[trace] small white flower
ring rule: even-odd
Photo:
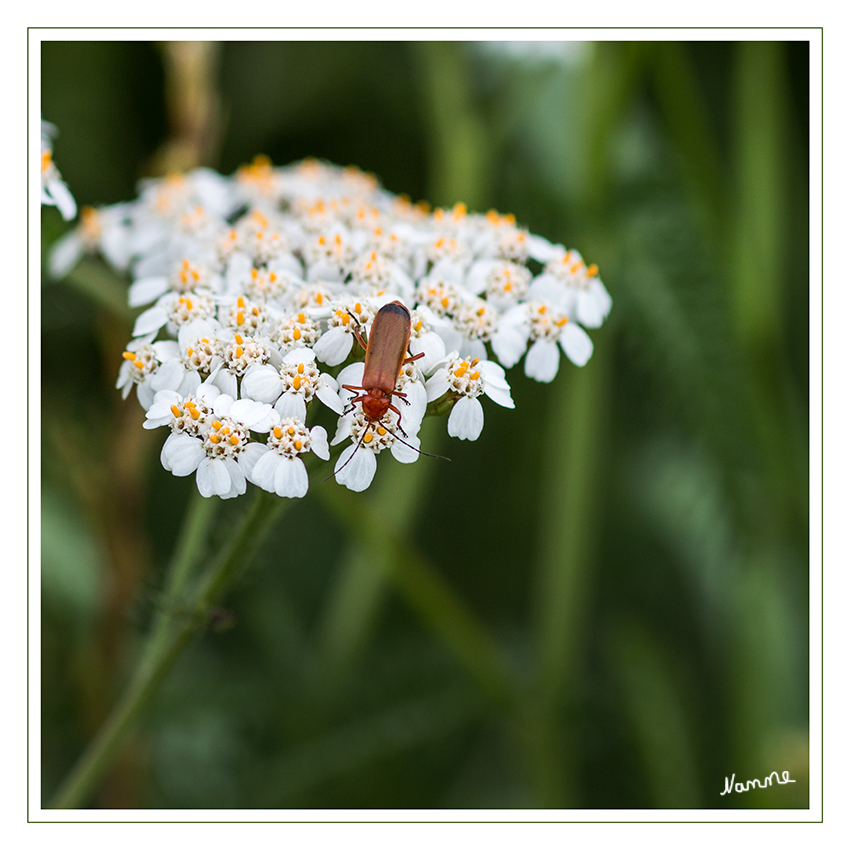
[[[233,498],[246,492],[246,481],[266,448],[260,443],[250,442],[250,431],[264,432],[276,418],[269,405],[258,405],[250,401],[242,403],[220,393],[213,401],[213,416],[207,415],[203,425],[195,435],[182,431],[173,433],[167,438],[161,453],[162,466],[177,476],[188,476],[194,472],[200,494],[206,498],[216,495],[224,499]]]
[[[268,320],[268,313],[264,306],[240,295],[228,304],[220,306],[218,316],[223,327],[229,328],[233,331],[246,336],[256,336],[261,334]]]
[[[419,445],[418,433],[427,403],[427,392],[413,372],[403,372],[395,386],[406,395],[399,398],[393,397],[393,410],[388,406],[380,420],[372,420],[365,415],[360,404],[354,401],[357,392],[341,389],[340,396],[351,403],[338,421],[337,431],[330,444],[335,445],[348,439],[353,443],[343,451],[335,467],[336,480],[348,488],[358,492],[366,489],[371,483],[377,468],[376,455],[388,447],[395,460],[405,463],[417,461]],[[343,370],[338,377],[340,385],[350,382],[353,387],[362,384],[364,363],[355,363]]]
[[[492,340],[493,349],[502,364],[510,369],[526,352],[524,370],[528,377],[541,382],[551,382],[557,374],[560,359],[559,346],[575,365],[584,366],[592,355],[593,344],[586,332],[575,322],[571,321],[564,311],[553,307],[550,303],[535,301],[519,305],[504,315]],[[531,344],[525,353],[530,340]]]
[[[169,341],[161,341],[152,344],[145,338],[130,343],[123,355],[123,361],[115,387],[121,390],[124,398],[128,396],[132,386],[136,385],[138,401],[146,411],[153,402],[156,392],[163,390],[181,391],[190,385],[183,385],[185,373],[178,358],[177,342]]]
[[[375,250],[371,250],[358,257],[350,264],[349,269],[351,281],[354,285],[363,287],[365,291],[373,294],[384,293],[390,293],[394,296],[409,300],[413,297],[414,289],[414,284],[410,277],[397,263]]]
[[[368,419],[358,407],[340,419],[332,445],[351,438],[351,444],[341,454],[335,466],[335,478],[339,483],[356,492],[360,492],[368,488],[372,481],[377,467],[377,454],[387,448],[395,459],[402,463],[412,463],[418,459],[419,440],[417,434],[420,423],[413,424],[411,420],[402,420],[406,437],[397,436],[398,422],[397,415],[389,409],[378,422]]]
[[[195,321],[211,319],[215,314],[215,305],[210,293],[201,291],[190,291],[183,294],[167,293],[157,300],[156,304],[139,315],[134,325],[133,336],[137,337],[155,333],[165,326],[170,334],[176,335],[181,327]]]
[[[339,398],[337,381],[329,374],[320,372],[315,363],[315,352],[306,348],[295,348],[285,354],[279,368],[270,364],[252,366],[245,374],[242,380],[241,393],[243,397],[274,404],[277,411],[282,417],[296,417],[306,419],[307,405],[314,396],[331,409],[341,415],[343,406]]]
[[[598,267],[594,264],[587,267],[578,252],[564,250],[562,254],[548,262],[543,271],[530,285],[529,298],[548,301],[562,309],[572,319],[589,328],[600,327],[610,312],[612,301],[610,295],[598,276]]]
[[[184,258],[176,264],[171,264],[171,270],[169,274],[139,277],[131,284],[128,297],[129,304],[133,307],[149,304],[169,292],[185,294],[199,290],[217,292],[221,286],[221,277],[208,265]]]
[[[186,433],[192,436],[197,436],[213,413],[213,405],[220,392],[217,387],[206,382],[202,383],[197,373],[190,373],[186,379],[187,394],[185,397],[176,391],[162,390],[155,394],[153,403],[146,413],[146,421],[142,424],[147,430],[168,425],[173,433]]]
[[[58,239],[51,248],[48,260],[48,267],[51,278],[61,279],[72,270],[84,255],[99,253],[116,270],[122,272],[126,270],[130,260],[129,241],[129,231],[126,225],[127,204],[117,204],[112,206],[95,209],[89,206],[82,207],[80,211],[80,221],[76,227]]]
[[[209,375],[215,372],[221,365],[223,344],[219,336],[220,328],[217,322],[199,320],[181,327],[178,333],[178,340],[180,361],[185,371],[194,371]]]
[[[269,338],[284,354],[291,349],[305,347],[309,348],[315,345],[321,335],[320,327],[305,312],[301,311],[293,315],[277,320],[269,333]]]
[[[429,312],[426,307],[412,310],[410,339],[408,349],[412,355],[425,354],[418,362],[419,369],[425,374],[430,373],[437,363],[445,357],[446,349],[444,340],[434,329],[429,320]]]
[[[355,342],[355,331],[359,332],[362,327],[371,323],[374,317],[374,312],[366,299],[335,302],[329,321],[329,328],[315,344],[314,350],[318,359],[330,366],[339,365],[347,359]]]
[[[525,297],[531,278],[531,273],[526,267],[515,262],[507,260],[486,259],[477,261],[470,267],[466,280],[466,284],[470,292],[476,295],[486,294],[488,302],[502,309],[512,306]]]
[[[300,498],[307,494],[309,483],[306,468],[299,455],[311,451],[323,460],[329,459],[329,449],[326,432],[320,425],[308,430],[301,419],[295,417],[282,418],[271,430],[267,443],[258,450],[258,456],[249,479],[258,486],[285,498]]]
[[[461,359],[455,351],[446,360],[426,382],[427,400],[431,402],[450,392],[459,397],[449,414],[448,435],[467,440],[477,440],[483,428],[483,408],[478,398],[482,393],[501,406],[513,409],[514,403],[510,394],[510,388],[504,376],[504,371],[499,365],[487,360]]]
[[[42,122],[41,155],[41,201],[42,205],[56,206],[65,221],[71,220],[76,216],[77,210],[76,202],[53,161],[51,137],[56,132],[55,127],[47,122]]]

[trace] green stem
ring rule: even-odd
[[[195,490],[191,496],[176,547],[166,574],[159,610],[152,627],[151,636],[145,651],[145,662],[150,660],[167,637],[171,621],[176,612],[184,608],[185,602],[182,597],[206,539],[218,505],[218,500],[203,497]]]
[[[117,755],[126,737],[139,717],[155,695],[167,675],[188,645],[207,623],[210,606],[216,602],[252,556],[267,531],[289,502],[260,490],[233,538],[230,547],[224,551],[200,582],[186,609],[168,604],[151,635],[149,645],[129,685],[107,721],[61,786],[50,804],[51,808],[65,809],[78,808],[88,798]],[[208,526],[213,509],[193,505],[187,518],[188,524],[166,582],[166,588],[186,584],[192,560],[189,546]]]

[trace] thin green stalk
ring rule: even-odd
[[[231,543],[201,580],[184,611],[169,606],[150,638],[150,650],[146,652],[129,685],[107,721],[61,786],[50,804],[51,808],[68,809],[80,807],[90,795],[103,775],[113,762],[135,722],[154,697],[165,678],[190,642],[206,625],[210,608],[250,560],[267,531],[289,502],[259,490],[253,504],[245,516]],[[175,573],[187,570],[187,557],[177,556],[172,563]],[[194,524],[203,511],[193,510],[190,514]],[[194,539],[196,532],[191,530],[185,534],[184,541]],[[171,574],[165,585],[175,584],[175,578]]]
[[[181,598],[185,591],[200,552],[206,539],[218,505],[218,500],[203,497],[195,490],[191,496],[176,547],[166,574],[159,611],[154,621],[151,638],[148,643],[145,654],[146,660],[156,652],[158,647],[167,636],[169,623],[175,611],[180,609],[183,602]]]

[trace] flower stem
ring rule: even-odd
[[[68,809],[80,807],[88,798],[117,755],[131,728],[155,695],[168,673],[191,641],[207,625],[210,606],[216,602],[249,561],[265,534],[289,502],[259,491],[229,546],[201,579],[186,606],[167,605],[150,636],[148,646],[130,683],[107,721],[58,790],[50,805],[51,808]],[[204,538],[213,514],[213,508],[192,504],[187,517],[187,523],[166,581],[166,588],[179,591],[187,584],[193,560],[190,547]]]

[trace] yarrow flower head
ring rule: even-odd
[[[462,204],[435,210],[384,190],[373,175],[309,159],[281,168],[260,156],[228,178],[206,169],[144,181],[136,201],[83,212],[79,227],[57,242],[50,261],[53,274],[64,275],[84,253],[100,253],[113,268],[130,272],[129,304],[140,309],[118,371],[117,385],[125,397],[135,388],[146,428],[169,431],[160,454],[163,467],[179,477],[193,475],[201,495],[232,498],[245,493],[249,484],[284,498],[301,498],[309,491],[309,466],[329,461],[327,472],[340,484],[358,492],[370,487],[385,449],[399,463],[415,463],[421,454],[419,432],[425,415],[447,415],[448,435],[474,441],[482,434],[486,406],[515,407],[506,371],[522,361],[526,377],[551,382],[559,369],[560,353],[578,367],[587,364],[594,347],[587,330],[601,326],[611,310],[611,299],[594,264],[587,265],[579,253],[526,231],[509,214],[471,212]],[[49,194],[55,204],[63,192]]]

